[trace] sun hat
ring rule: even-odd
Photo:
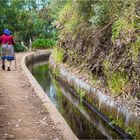
[[[4,34],[9,35],[11,34],[11,31],[7,29],[4,29]]]

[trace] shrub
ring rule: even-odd
[[[109,18],[108,14],[107,14],[109,11],[109,9],[107,5],[105,4],[94,4],[96,5],[92,5],[93,10],[94,14],[89,20],[92,24],[94,27],[99,27],[106,24],[108,22]]]
[[[56,41],[52,39],[46,39],[46,43],[47,47],[53,47],[55,45]]]
[[[23,46],[20,44],[15,44],[14,47],[15,52],[24,52],[28,50]]]
[[[121,30],[122,29],[125,24],[126,26],[126,21],[125,20],[120,18],[121,19],[119,19],[116,21],[114,23],[112,27],[112,40],[114,43],[114,40],[118,38]]]
[[[51,39],[48,39],[42,38],[40,39],[36,39],[32,44],[32,48],[39,49],[43,49],[53,47],[55,44],[55,40]]]

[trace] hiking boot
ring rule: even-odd
[[[10,66],[9,68],[8,66],[7,71],[11,71]]]
[[[5,70],[5,65],[2,65],[2,69]]]

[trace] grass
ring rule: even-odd
[[[127,81],[127,77],[126,79],[125,77],[122,73],[118,72],[112,74],[110,74],[112,75],[108,77],[107,81],[108,87],[112,93],[123,93],[125,86],[128,80]]]
[[[136,61],[137,60],[140,48],[140,36],[138,36],[137,41],[133,43],[131,43],[130,53],[131,53],[134,60]]]

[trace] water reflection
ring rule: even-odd
[[[92,112],[80,102],[80,101],[67,91],[66,91],[64,87],[58,83],[55,79],[51,78],[52,77],[49,72],[48,64],[44,64],[44,65],[39,64],[39,65],[32,68],[32,73],[35,77],[44,90],[48,95],[51,100],[65,119],[71,128],[78,138],[83,139],[119,139],[120,137],[105,124],[97,115]]]

